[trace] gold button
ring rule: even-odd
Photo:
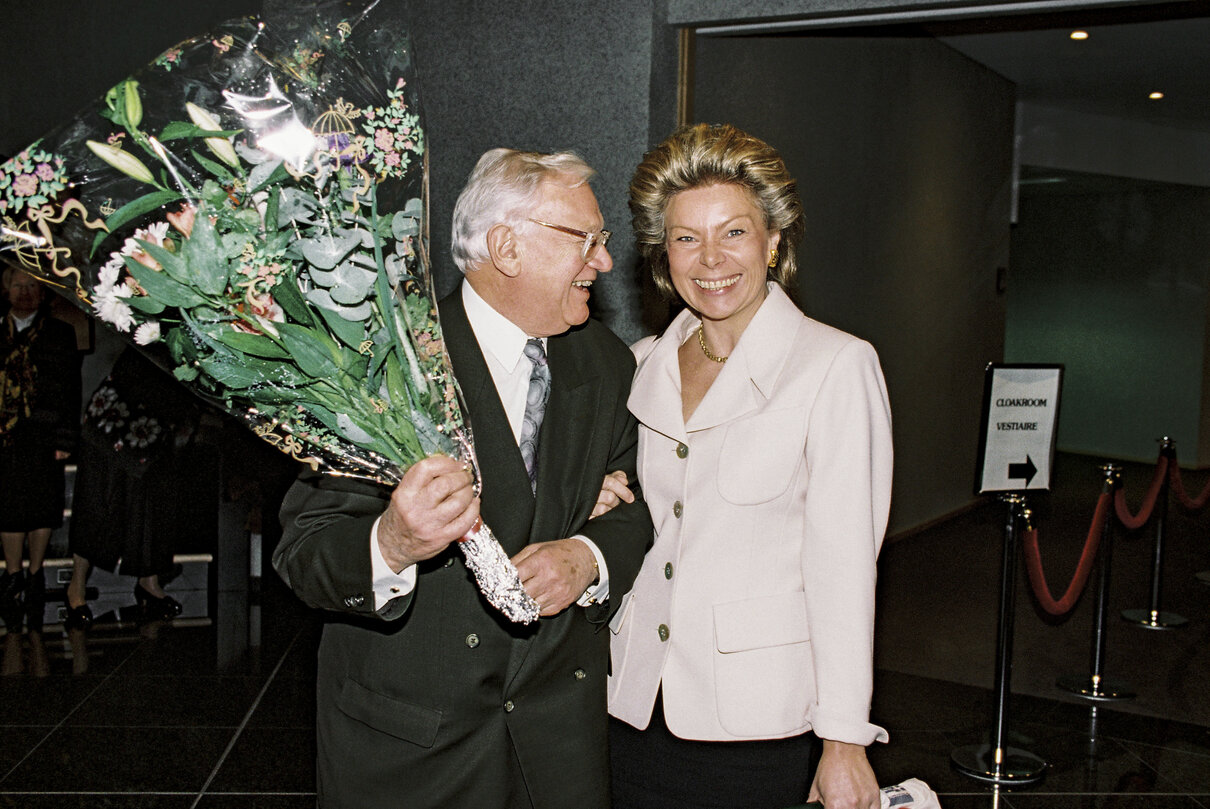
[[[480,640],[477,634],[471,633],[466,636],[465,641],[466,645],[470,648],[476,648],[480,644]]]
[[[503,707],[506,712],[511,713],[515,707],[514,703],[510,699],[504,703]]]
[[[676,454],[679,458],[683,459],[687,457],[689,451],[687,445],[683,443],[678,443],[676,450]]]
[[[658,628],[658,634],[660,638],[661,642],[665,642],[669,639],[670,631],[666,624],[660,624]]]
[[[667,562],[664,569],[664,574],[667,579],[671,579],[673,575],[673,567],[671,562]]]
[[[679,500],[674,503],[673,508],[674,517],[679,518],[681,517],[683,510],[683,504]]]
[[[575,669],[574,675],[577,680],[582,680],[586,678],[588,674],[581,668]]]

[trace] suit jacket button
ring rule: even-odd
[[[504,704],[503,707],[506,713],[510,713],[514,710],[515,706],[511,700],[507,700]]]
[[[687,457],[689,449],[686,444],[682,443],[678,443],[675,451],[678,458],[683,459]]]
[[[683,506],[680,500],[673,503],[673,511],[674,517],[679,519],[683,512]]]
[[[670,632],[669,627],[665,624],[660,624],[657,631],[661,642],[666,642],[670,636]]]
[[[470,648],[476,648],[480,644],[480,640],[477,634],[471,633],[466,636],[465,641],[466,645]]]
[[[577,668],[574,673],[575,678],[578,680],[583,680],[587,677],[587,673],[581,668]]]
[[[664,574],[667,579],[671,579],[673,575],[673,566],[671,562],[667,562],[664,568]]]

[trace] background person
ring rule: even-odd
[[[45,600],[45,575],[42,565],[53,530],[63,525],[65,498],[64,463],[74,450],[79,433],[81,362],[73,327],[47,313],[43,285],[28,273],[8,268],[3,275],[8,310],[0,326],[0,542],[3,546],[5,570],[0,579],[0,610],[9,629],[21,627],[21,598],[32,627],[40,629]],[[23,553],[28,548],[28,572],[23,571]]]
[[[626,408],[634,357],[606,327],[588,319],[590,286],[612,266],[587,164],[568,152],[551,155],[496,149],[482,156],[454,207],[453,254],[465,277],[461,287],[439,304],[443,335],[465,399],[483,479],[481,502],[462,463],[437,455],[411,466],[394,492],[308,474],[295,483],[282,507],[283,539],[274,556],[274,567],[307,604],[337,612],[325,628],[318,654],[318,792],[323,807],[391,806],[494,809],[604,809],[609,806],[605,686],[608,646],[606,591],[629,590],[651,535],[651,517],[640,499],[589,521],[607,470],[635,473],[636,425]],[[517,565],[525,590],[540,603],[542,619],[528,626],[511,624],[482,598],[454,543],[481,515]],[[522,453],[532,415],[526,398],[545,361],[550,392],[539,425],[536,455]]]
[[[643,158],[630,185],[630,203],[640,251],[664,294],[679,296],[686,306],[662,335],[635,344],[638,366],[628,406],[640,422],[639,475],[658,533],[637,580],[614,619],[609,701],[615,806],[628,809],[718,806],[779,809],[811,797],[834,809],[878,807],[878,786],[865,755],[865,746],[888,735],[867,720],[871,698],[875,563],[887,522],[892,474],[891,424],[885,386],[876,354],[869,344],[804,316],[787,296],[796,269],[795,250],[805,225],[796,186],[775,149],[731,126],[699,125],[679,130]],[[822,740],[822,756],[813,779],[809,765],[815,736]]]

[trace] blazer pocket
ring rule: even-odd
[[[766,737],[784,735],[806,730],[808,710],[815,698],[814,666],[803,591],[715,605],[713,609],[715,640],[714,665],[717,709],[720,723],[727,732],[738,737]]]
[[[805,455],[806,414],[804,408],[794,407],[746,416],[727,427],[719,452],[718,483],[720,494],[726,501],[739,505],[752,505],[770,501],[785,492]]]
[[[624,595],[621,603],[617,611],[609,623],[609,628],[614,635],[619,634],[623,626],[626,621],[634,599],[634,594],[633,590]]]
[[[339,709],[348,716],[378,731],[398,739],[428,748],[433,747],[442,717],[441,711],[424,707],[390,698],[372,691],[352,680],[346,680],[337,702]]]

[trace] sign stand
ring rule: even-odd
[[[1002,785],[1033,783],[1041,778],[1047,763],[1032,753],[1005,745],[1010,685],[1016,574],[1015,554],[1017,529],[1023,513],[1026,498],[1017,494],[1006,494],[999,497],[1007,506],[1001,572],[1001,593],[997,640],[997,665],[995,681],[996,703],[991,744],[970,745],[955,749],[951,755],[952,764],[962,774],[978,780]]]
[[[998,493],[1007,510],[1004,529],[995,678],[996,706],[990,743],[959,747],[951,753],[951,761],[960,774],[995,785],[1028,784],[1040,780],[1048,764],[1028,751],[1006,746],[1011,671],[1016,575],[1016,550],[1018,529],[1026,514],[1025,490],[1049,490],[1054,454],[1062,365],[989,364],[986,371],[981,433],[976,474],[976,494]]]

